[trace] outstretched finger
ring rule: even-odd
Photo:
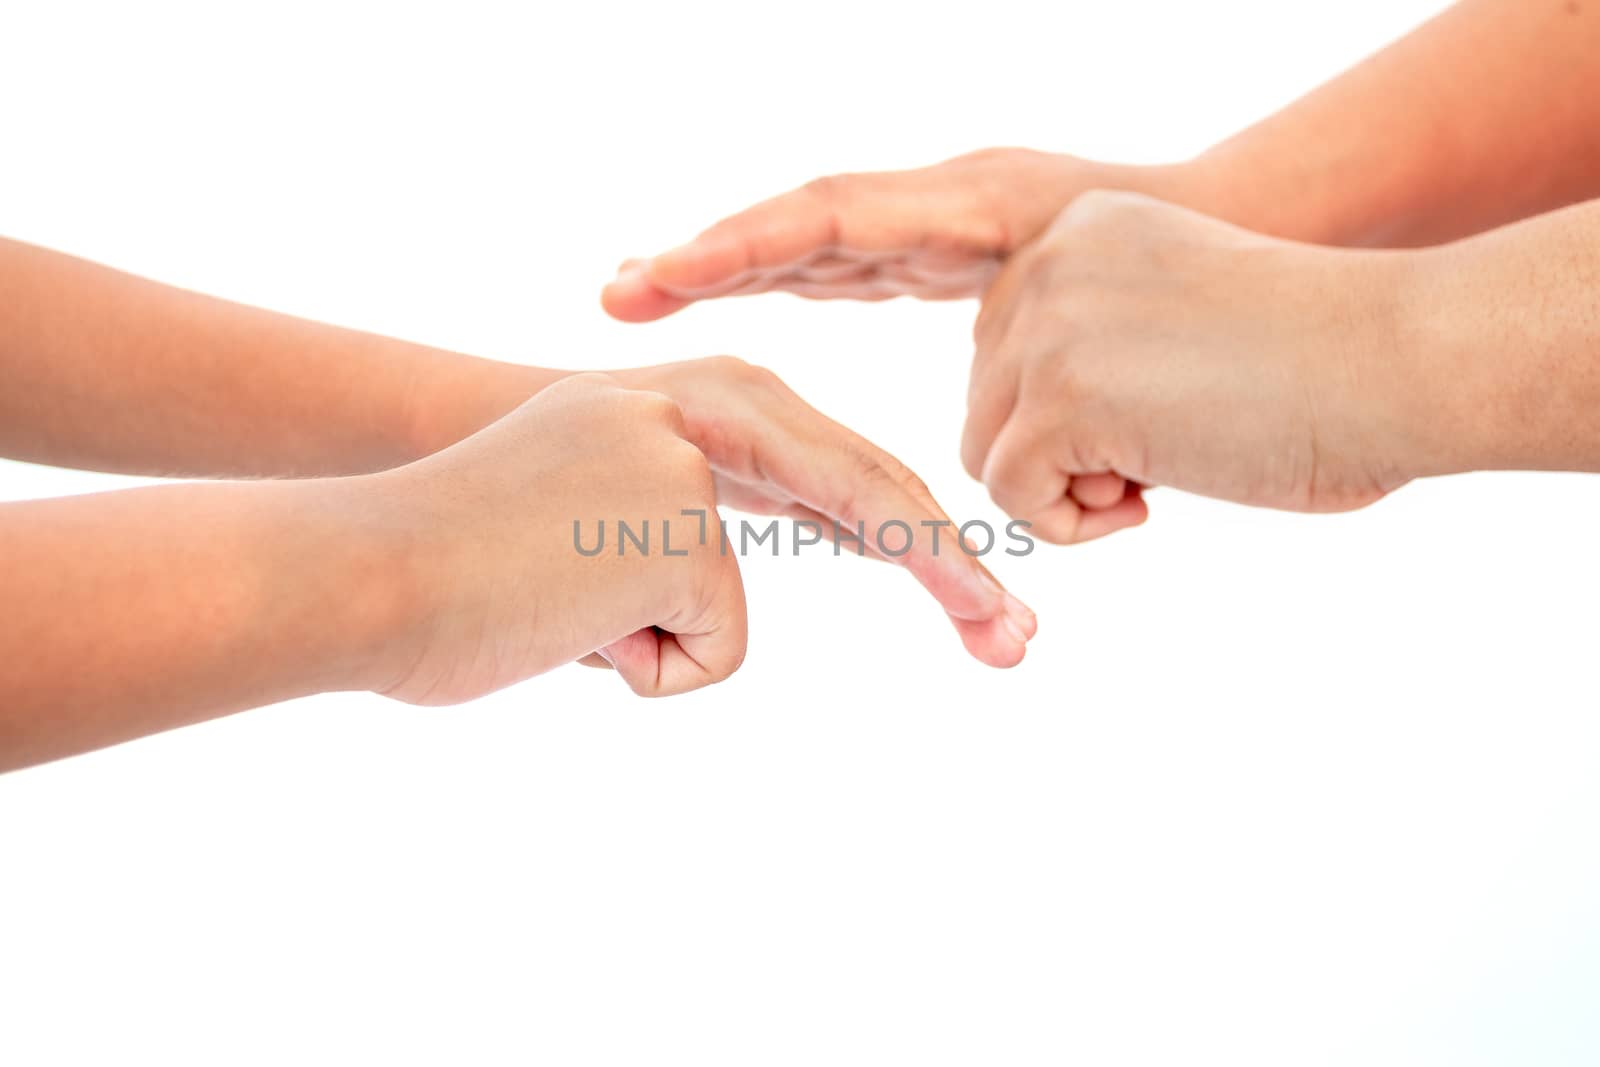
[[[790,426],[785,446],[764,449],[763,464],[769,479],[848,538],[863,540],[867,549],[907,569],[955,622],[969,651],[982,661],[999,667],[1019,663],[1035,625],[1033,613],[1001,586],[980,562],[975,548],[962,546],[959,528],[933,498],[924,483],[894,457],[809,408],[805,426]]]

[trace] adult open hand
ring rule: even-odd
[[[1026,149],[1000,148],[979,151],[927,167],[903,171],[838,175],[818,179],[720,221],[687,244],[647,259],[628,260],[602,294],[604,308],[619,320],[641,322],[662,318],[698,300],[779,290],[811,298],[877,300],[905,294],[929,300],[979,296],[1005,258],[1039,234],[1073,197],[1090,188],[1137,188],[1172,196],[1180,185],[1199,180],[1185,167],[1145,168],[1110,165]]]

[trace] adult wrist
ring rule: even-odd
[[[1222,143],[1186,161],[1164,169],[1163,179],[1172,190],[1163,198],[1258,233],[1301,242],[1338,247],[1365,245],[1365,235],[1344,218],[1349,208],[1320,194],[1328,184],[1311,174],[1298,175],[1285,170],[1281,162],[1257,158],[1248,142],[1237,140]]]
[[[1410,477],[1446,475],[1489,469],[1540,465],[1528,457],[1520,457],[1514,426],[1505,416],[1517,406],[1505,382],[1495,380],[1501,362],[1484,353],[1485,325],[1478,299],[1462,282],[1470,268],[1457,245],[1411,251],[1377,253],[1396,268],[1387,276],[1395,333],[1394,358],[1402,364],[1394,379],[1403,393],[1411,432]]]
[[[1081,162],[1074,176],[1073,195],[1091,189],[1119,190],[1139,193],[1265,234],[1318,243],[1339,244],[1332,233],[1298,203],[1295,218],[1280,214],[1282,206],[1270,204],[1248,180],[1240,181],[1239,169],[1227,155],[1210,152],[1188,160],[1158,165],[1130,165]]]
[[[1113,163],[1084,159],[1062,154],[1039,153],[1039,195],[1046,203],[1045,219],[1051,220],[1080,195],[1091,190],[1112,190],[1138,193],[1167,202],[1202,210],[1201,176],[1186,163],[1143,165]]]

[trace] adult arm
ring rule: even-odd
[[[1318,512],[1361,508],[1416,478],[1489,469],[1600,471],[1600,202],[1574,206],[1446,245],[1416,250],[1346,250],[1270,238],[1174,205],[1129,193],[1098,191],[1079,197],[1042,236],[1012,259],[992,288],[978,322],[962,460],[1000,506],[1049,541],[1074,542],[1126,523],[1083,497],[1110,478],[1177,488],[1244,504]]]
[[[687,244],[649,259],[628,261],[603,294],[604,306],[617,318],[636,322],[659,318],[701,298],[782,290],[814,298],[967,297],[981,294],[1002,260],[1040,234],[1063,207],[1087,189],[1140,192],[1273,235],[1336,245],[1413,246],[1442,242],[1600,195],[1600,4],[1592,0],[1464,0],[1401,40],[1271,117],[1188,162],[1135,168],[1022,149],[990,149],[921,169],[825,177],[723,220]]]

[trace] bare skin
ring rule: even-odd
[[[1279,113],[1190,161],[1166,166],[1130,167],[1023,149],[990,149],[917,170],[826,177],[722,220],[679,249],[626,262],[601,296],[607,311],[626,322],[655,320],[705,298],[778,291],[819,299],[956,298],[985,296],[963,454],[969,472],[988,479],[988,452],[1014,402],[1049,408],[1058,398],[996,372],[1014,352],[994,340],[994,322],[1020,316],[1036,331],[1054,322],[1059,346],[1089,352],[1080,322],[1038,305],[1046,293],[1080,310],[1116,276],[1123,313],[1166,324],[1174,360],[1193,343],[1252,352],[1259,338],[1259,280],[1220,275],[1176,299],[1185,309],[1209,294],[1218,310],[1229,304],[1218,285],[1240,283],[1231,320],[1204,319],[1198,331],[1137,299],[1138,286],[1170,287],[1174,279],[1157,267],[1146,274],[1115,253],[1099,274],[1061,240],[1050,238],[1050,254],[1024,251],[1049,232],[1071,235],[1084,216],[1051,231],[1061,213],[1089,190],[1123,190],[1181,205],[1270,237],[1348,247],[1414,248],[1449,242],[1600,195],[1600,5],[1562,0],[1467,0]],[[990,492],[1014,514],[1047,514],[1055,540],[1081,541],[1135,525],[1147,516],[1139,484],[1103,456],[1062,454],[1035,465],[1014,462],[1015,436],[1007,435]],[[1259,416],[1249,406],[1225,412],[1205,408],[1222,398],[1184,390],[1183,375],[1146,383],[1193,436],[1171,441],[1173,450],[1228,465],[1202,477],[1231,498],[1286,501],[1307,488],[1282,472],[1310,456],[1256,456],[1267,440],[1218,442],[1209,435]],[[1380,319],[1383,302],[1350,312],[1388,262],[1373,259],[1371,267],[1329,270],[1321,293],[1297,294],[1300,331],[1345,317]],[[1301,506],[1343,505],[1389,488],[1394,471],[1374,471],[1364,488],[1326,485]],[[1593,353],[1565,347],[1574,362],[1547,368],[1557,376],[1587,380]],[[1137,339],[1139,327],[1129,320],[1124,338],[1090,313],[1110,352]],[[1173,248],[1195,245],[1198,222],[1174,221]],[[1484,455],[1483,465],[1502,466],[1525,449],[1507,440],[1508,456]],[[1539,238],[1510,233],[1500,240],[1508,251]],[[1046,283],[1022,279],[1025,268],[1049,273]],[[1355,402],[1352,388],[1321,401]],[[1515,289],[1536,305],[1549,307],[1540,294]],[[1261,258],[1301,259],[1281,249]],[[1017,475],[1018,467],[1054,473]],[[1540,453],[1526,462],[1558,462]]]
[[[253,480],[168,486],[66,499],[0,504],[0,769],[46,760],[250,707],[326,690],[372,690],[419,704],[463,701],[577,659],[611,666],[641,695],[673,694],[726,678],[742,659],[746,618],[735,558],[676,528],[673,553],[585,558],[574,550],[572,522],[661,520],[727,505],[853,527],[891,517],[913,524],[945,517],[921,481],[891,456],[806,405],[770,373],[727,357],[591,376],[494,362],[283,316],[179,290],[29,245],[0,241],[0,456],[93,469]],[[1017,664],[1037,623],[969,554],[920,544],[899,562],[931,592],[974,657],[997,667]]]
[[[1600,195],[1600,70],[1592,60],[1600,46],[1600,5],[1562,0],[1466,0],[1349,72],[1191,161],[1164,166],[1126,166],[1025,149],[995,147],[914,171],[829,175],[721,220],[688,243],[652,257],[628,260],[602,295],[607,311],[625,321],[652,321],[704,298],[784,290],[813,298],[882,299],[902,294],[930,298],[978,297],[1003,259],[1035,238],[1074,197],[1091,188],[1142,192],[1271,235],[1334,245],[1417,246],[1443,242]]]
[[[0,506],[6,612],[0,623],[0,768],[26,765],[230,711],[327,690],[372,690],[415,704],[463,702],[602,648],[630,686],[643,695],[670,695],[726,678],[742,660],[745,644],[744,602],[735,559],[684,537],[685,557],[579,556],[572,548],[571,516],[612,516],[637,521],[715,506],[711,473],[699,451],[682,436],[682,416],[669,397],[622,388],[602,375],[580,375],[557,383],[481,433],[439,454],[391,471],[339,478],[162,487]]]
[[[1416,478],[1490,468],[1600,470],[1600,203],[1581,205],[1433,250],[1378,252],[1336,249],[1271,238],[1138,194],[1095,191],[1077,199],[1038,240],[1011,259],[986,298],[977,331],[962,461],[1009,514],[1032,521],[1035,537],[1068,544],[1143,518],[1141,497],[1111,498],[1123,484],[1166,485],[1243,504],[1319,513],[1361,508]],[[1084,500],[1095,485],[1107,496]]]

